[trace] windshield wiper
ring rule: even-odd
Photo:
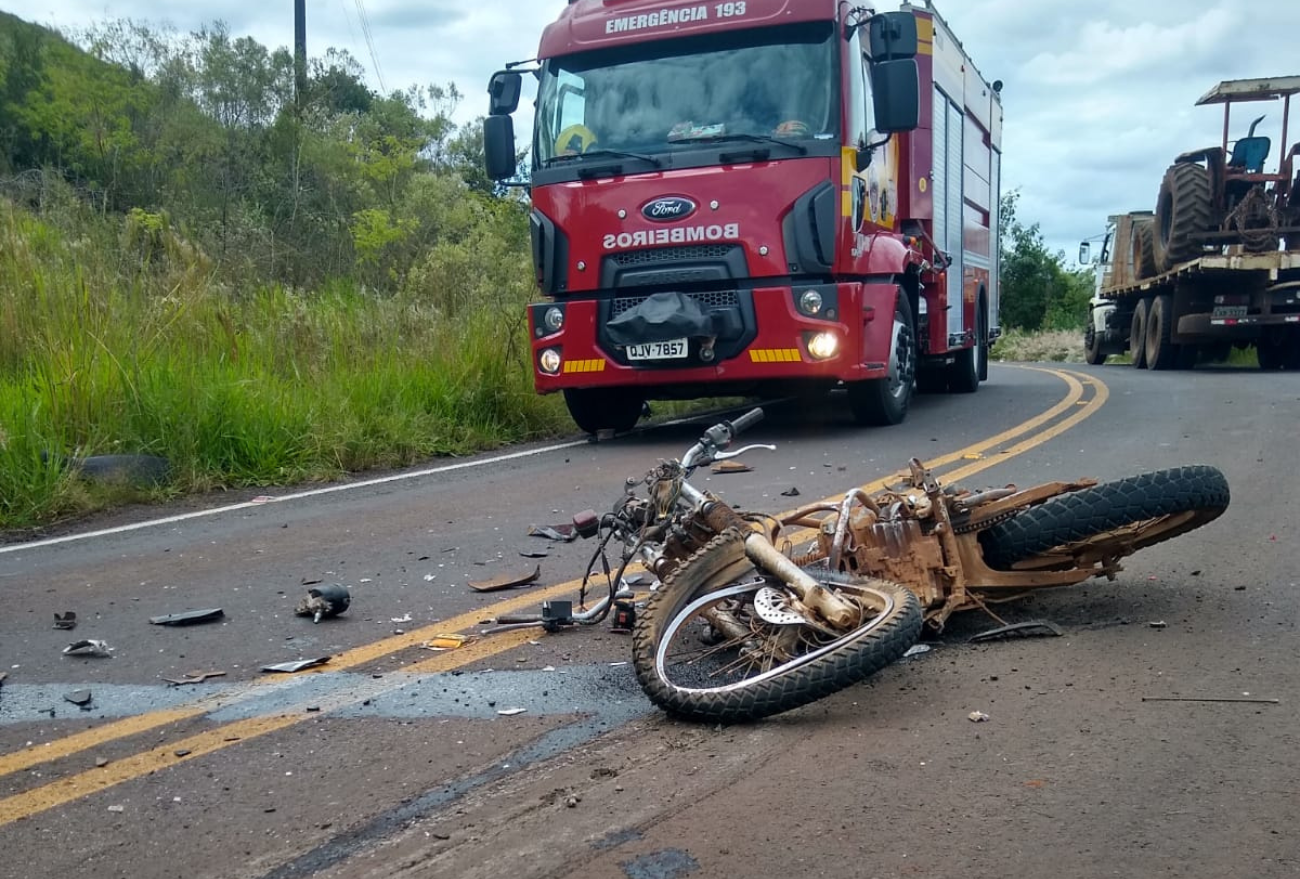
[[[654,157],[642,154],[603,148],[597,148],[578,154],[559,155],[549,158],[546,162],[547,167],[557,164],[570,162],[579,159],[598,157],[630,158],[645,162],[656,168],[662,167],[662,162]]]
[[[773,136],[741,133],[735,134],[714,135],[673,139],[672,143],[718,143],[740,141],[758,143],[771,143],[794,150],[803,155],[808,154],[808,149],[801,144]]]

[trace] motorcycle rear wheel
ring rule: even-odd
[[[642,689],[659,708],[684,719],[712,722],[739,722],[756,720],[804,705],[861,681],[900,657],[919,637],[923,616],[918,598],[904,586],[886,581],[853,577],[820,569],[806,570],[838,595],[851,599],[864,611],[856,627],[835,633],[803,623],[768,623],[755,609],[754,600],[767,601],[767,614],[782,584],[761,574],[745,555],[742,534],[729,528],[695,553],[661,585],[638,616],[633,639],[633,663]],[[729,634],[715,625],[719,612],[733,630]]]
[[[1068,568],[1092,560],[1121,557],[1203,526],[1223,513],[1229,505],[1230,491],[1225,476],[1216,468],[1200,465],[1155,471],[1060,495],[989,528],[980,537],[986,563],[995,570]]]

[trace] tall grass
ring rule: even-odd
[[[101,217],[71,198],[36,212],[0,199],[0,528],[46,523],[115,500],[88,490],[59,469],[58,456],[144,452],[169,458],[175,479],[166,492],[329,479],[347,471],[402,465],[434,455],[459,454],[568,428],[561,401],[533,394],[523,313],[531,282],[524,241],[449,242],[435,247],[422,271],[420,287],[392,297],[376,297],[343,282],[314,292],[274,286],[232,289],[221,282],[218,267],[159,216]],[[452,288],[459,299],[450,308],[441,293]]]

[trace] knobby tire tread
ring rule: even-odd
[[[1041,555],[1055,548],[1083,541],[1100,534],[1157,517],[1198,510],[1209,515],[1198,524],[1204,524],[1221,514],[1230,502],[1230,491],[1226,479],[1218,469],[1203,465],[1193,465],[1150,472],[1058,496],[992,527],[981,535],[986,562],[995,569],[1007,569],[1015,563]]]

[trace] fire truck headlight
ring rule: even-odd
[[[541,352],[539,359],[539,365],[541,370],[545,373],[552,375],[558,374],[561,368],[562,360],[560,353],[557,349],[549,348]]]
[[[557,332],[563,327],[564,321],[564,313],[562,309],[556,306],[552,306],[545,312],[543,320],[544,325],[548,331],[552,333]]]
[[[837,335],[831,332],[820,332],[808,338],[807,345],[809,353],[815,360],[825,360],[834,357],[838,350],[839,340]]]
[[[819,314],[823,307],[823,299],[821,293],[815,290],[807,290],[800,296],[800,308],[804,313],[814,316]]]

